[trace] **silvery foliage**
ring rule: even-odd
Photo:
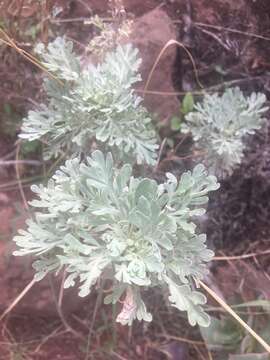
[[[265,120],[262,116],[267,109],[265,105],[266,98],[264,94],[260,93],[253,93],[247,98],[237,86],[236,88],[227,89],[221,97],[217,94],[205,95],[202,103],[197,103],[194,107],[196,110],[186,115],[186,122],[182,127],[183,133],[191,132],[197,148],[203,153],[202,157],[205,164],[209,169],[209,171],[220,177],[231,174],[234,168],[241,163],[245,146],[244,140],[246,135],[254,134],[256,130],[260,129]]]
[[[27,221],[27,230],[20,230],[18,236],[14,239],[20,249],[14,255],[32,254],[38,258],[32,265],[36,271],[35,279],[39,281],[50,272],[58,272],[65,267],[67,275],[64,285],[65,289],[79,283],[79,296],[87,296],[100,278],[112,282],[113,286],[111,293],[105,297],[104,303],[115,303],[124,298],[123,307],[116,320],[123,324],[131,324],[134,319],[151,321],[152,317],[142,300],[141,291],[150,287],[159,286],[167,289],[170,303],[182,311],[186,311],[191,325],[208,326],[209,318],[201,306],[206,302],[205,296],[194,288],[194,280],[203,278],[207,271],[206,262],[211,260],[214,253],[205,246],[206,235],[197,233],[194,218],[201,216],[205,211],[203,207],[208,201],[207,194],[219,187],[215,177],[208,175],[203,165],[198,165],[191,171],[185,172],[178,182],[174,175],[168,173],[166,182],[159,185],[153,180],[145,178],[133,178],[131,165],[127,164],[118,169],[114,165],[112,156],[109,152],[105,157],[98,149],[83,163],[77,158],[69,160],[55,174],[46,187],[42,185],[31,188],[39,197],[30,204],[38,209],[33,218]]]
[[[37,51],[47,69],[57,77],[60,81],[50,78],[45,81],[45,87],[48,97],[48,105],[42,104],[38,109],[29,112],[28,117],[23,120],[20,137],[31,141],[38,139],[44,140],[48,145],[46,158],[57,154],[62,151],[66,151],[70,154],[89,151],[90,139],[95,139],[101,149],[110,150],[117,155],[120,161],[126,160],[154,165],[156,161],[157,137],[149,115],[145,108],[141,104],[141,98],[136,95],[132,86],[141,79],[138,71],[141,61],[138,57],[138,51],[129,44],[117,47],[115,51],[107,53],[103,62],[95,66],[91,63],[86,69],[81,66],[79,57],[74,54],[72,43],[67,41],[63,38],[57,38],[54,42],[49,44],[47,49],[41,44],[37,46]]]

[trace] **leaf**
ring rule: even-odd
[[[92,286],[94,285],[104,269],[108,264],[109,262],[107,258],[100,256],[95,259],[91,259],[93,260],[88,264],[84,265],[82,264],[80,275],[80,282],[82,283],[79,288],[80,289],[79,294],[79,296],[84,297],[88,295],[89,295]]]
[[[73,45],[71,41],[67,41],[63,38],[57,37],[53,42],[49,43],[46,53],[44,47],[39,44],[36,48],[36,52],[41,56],[43,60],[43,64],[47,67],[49,71],[54,72],[61,78],[66,80],[71,81],[78,79],[80,72],[80,64],[78,59],[73,52]]]
[[[22,154],[25,155],[29,155],[31,153],[37,153],[39,152],[41,148],[41,144],[36,140],[37,141],[26,142],[22,142],[21,149]]]
[[[169,250],[167,251],[173,250],[173,244],[170,238],[168,237],[170,236],[165,236],[168,234],[164,234],[164,236],[160,236],[162,237],[156,239],[157,243],[163,247],[164,249]]]
[[[108,295],[104,298],[104,304],[116,304],[119,300],[126,288],[124,285],[119,285],[121,286],[115,286],[112,293]]]
[[[206,300],[205,296],[203,294],[196,291],[192,291],[188,285],[183,285],[179,286],[166,276],[165,279],[169,287],[170,294],[169,299],[173,304],[177,308],[182,311],[187,311],[189,323],[193,326],[197,324],[203,327],[209,326],[210,322],[210,318],[202,309],[201,305],[205,304]]]
[[[6,115],[11,116],[13,112],[13,110],[12,106],[8,103],[4,103],[3,107],[4,111],[6,114]]]
[[[66,278],[64,282],[64,289],[71,287],[75,285],[75,281],[78,276],[78,274],[74,273],[70,273],[72,274],[69,274]]]
[[[243,334],[242,329],[238,324],[230,318],[226,317],[222,317],[220,320],[214,317],[211,317],[210,323],[209,327],[205,328],[201,327],[200,330],[204,340],[209,350],[220,350],[237,349],[243,338]]]
[[[182,103],[181,112],[185,115],[192,111],[194,107],[194,101],[192,93],[188,92],[184,97],[182,101]]]
[[[269,345],[270,341],[270,329],[269,316],[265,319],[266,321],[266,322],[262,328],[259,328],[259,334]],[[264,350],[264,348],[258,343],[257,342],[256,347],[253,351],[259,352],[263,352]]]
[[[135,194],[135,198],[136,202],[138,202],[141,196],[145,196],[146,199],[151,200],[157,196],[157,185],[155,181],[148,179],[142,179],[139,183],[136,190]]]
[[[160,259],[153,255],[149,255],[151,256],[147,256],[144,260],[148,271],[153,272],[162,272],[164,269],[164,264],[161,263]]]
[[[180,130],[181,124],[181,120],[179,116],[173,116],[171,119],[171,128],[173,131],[177,131]]]
[[[259,300],[255,300],[241,303],[242,304],[235,304],[231,306],[234,308],[251,307],[261,307],[268,312],[270,312],[270,302],[269,300],[261,299],[257,299]]]
[[[141,298],[140,293],[138,292],[133,291],[129,286],[126,293],[126,295],[121,312],[119,313],[116,319],[116,322],[120,322],[123,325],[131,325],[134,319],[136,318],[140,321],[143,320],[149,322],[153,321],[152,320],[152,315],[147,312],[146,307],[144,303]]]

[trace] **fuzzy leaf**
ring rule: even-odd
[[[197,324],[203,327],[209,326],[210,322],[210,318],[202,309],[201,305],[205,304],[206,300],[205,296],[201,293],[196,291],[192,291],[188,285],[183,285],[179,286],[166,276],[165,280],[168,284],[170,293],[169,299],[175,307],[177,307],[181,311],[187,311],[189,323],[193,326]]]

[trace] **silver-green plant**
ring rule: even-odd
[[[124,298],[123,307],[117,318],[118,322],[130,325],[134,319],[151,321],[152,317],[148,312],[142,298],[142,291],[152,287],[159,286],[167,289],[169,302],[182,311],[187,311],[188,319],[191,325],[208,326],[209,318],[201,306],[206,302],[205,295],[195,289],[196,280],[202,278],[207,272],[206,262],[211,260],[213,253],[205,244],[206,236],[197,232],[194,218],[201,216],[205,211],[204,206],[208,201],[208,193],[219,187],[214,176],[208,175],[203,165],[197,165],[192,172],[188,171],[183,174],[178,182],[174,175],[167,173],[167,182],[158,185],[156,181],[146,178],[133,178],[131,165],[127,164],[118,169],[114,165],[111,153],[105,155],[97,149],[84,163],[77,158],[67,161],[55,174],[46,186],[32,186],[32,190],[38,195],[38,199],[32,201],[31,205],[38,209],[33,218],[27,221],[28,229],[20,231],[15,240],[19,248],[14,255],[23,255],[32,254],[37,258],[32,265],[36,271],[35,279],[39,282],[46,274],[66,269],[67,276],[64,284],[65,288],[79,284],[79,296],[87,296],[99,279],[112,282],[112,292],[104,298],[105,303],[115,303]]]
[[[254,134],[256,130],[260,129],[264,122],[263,113],[268,109],[265,105],[266,99],[265,95],[261,93],[253,93],[249,96],[245,96],[238,87],[225,90],[224,95],[212,94],[205,95],[202,103],[198,103],[194,106],[194,110],[186,115],[186,121],[181,128],[184,133],[191,132],[195,143],[196,149],[202,153],[201,160],[209,169],[209,171],[220,177],[230,175],[236,166],[240,164],[243,157],[243,152],[245,148],[245,139],[247,135]]]
[[[48,98],[48,103],[40,105],[38,109],[31,111],[23,121],[20,137],[30,141],[38,139],[48,144],[46,151],[46,157],[57,155],[61,152],[66,152],[70,155],[83,152],[87,154],[94,147],[107,151],[112,151],[119,161],[126,161],[154,165],[156,161],[157,135],[151,122],[151,117],[141,103],[142,99],[134,93],[133,85],[142,79],[138,72],[141,61],[138,57],[138,51],[130,44],[117,47],[115,51],[107,53],[101,64],[95,65],[91,64],[85,68],[81,65],[80,59],[73,51],[72,42],[67,41],[63,38],[57,38],[46,47],[42,44],[38,45],[37,52],[40,56],[44,65],[58,80],[49,77],[45,82],[45,88]]]

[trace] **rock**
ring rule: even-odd
[[[166,12],[160,9],[156,9],[134,20],[132,31],[129,40],[139,49],[142,60],[142,64],[140,70],[143,81],[136,87],[140,90],[143,90],[150,72],[160,52],[169,40],[176,39],[176,32],[172,22]],[[176,56],[176,47],[171,44],[166,50],[159,61],[149,84],[148,90],[160,92],[174,92],[172,77],[173,69]],[[176,96],[146,94],[144,98],[145,104],[149,111],[157,115],[158,120],[165,121],[171,118],[179,109],[179,102]]]

